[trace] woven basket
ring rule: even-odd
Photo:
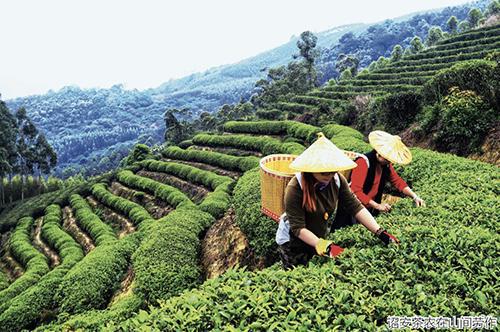
[[[260,161],[260,173],[261,195],[261,212],[278,222],[280,217],[284,210],[284,196],[286,187],[288,183],[293,177],[295,172],[289,168],[290,163],[297,157],[296,155],[282,154],[275,154],[264,157]]]
[[[277,222],[278,222],[280,217],[285,210],[284,201],[284,196],[286,187],[289,181],[293,178],[295,172],[288,167],[297,156],[296,155],[282,154],[274,154],[265,157],[260,160],[260,173],[261,195],[261,212]],[[343,151],[349,158],[354,159],[359,156],[357,153],[349,151]],[[350,174],[350,170],[339,172],[347,178]]]

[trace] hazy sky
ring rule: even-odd
[[[297,35],[306,30],[320,32],[343,24],[376,22],[422,10],[466,3],[464,0],[420,0],[416,1],[396,0],[253,0],[249,1],[231,0],[155,0],[44,0],[2,0],[0,4],[0,91],[3,100],[26,95],[45,93],[50,89],[57,90],[66,85],[77,85],[83,88],[100,87],[107,88],[114,84],[124,83],[126,89],[155,87],[172,78],[177,78],[215,66],[237,62],[287,42],[292,35]]]

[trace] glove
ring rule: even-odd
[[[325,240],[320,238],[319,241],[316,246],[316,252],[321,256],[326,256],[332,258],[337,256],[341,254],[344,250],[344,249],[339,246],[335,245],[332,241]]]
[[[400,242],[397,238],[389,233],[385,230],[381,228],[378,230],[377,230],[376,234],[382,242],[383,242],[387,245],[389,245],[392,241],[392,243],[399,244]]]

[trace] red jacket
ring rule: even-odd
[[[365,194],[363,191],[363,186],[368,172],[368,168],[367,161],[363,158],[358,158],[356,162],[358,166],[352,170],[351,175],[351,184],[350,184],[352,192],[353,192],[365,207],[369,206],[368,204],[370,200],[374,199],[377,193],[379,186],[381,176],[382,172],[382,166],[378,163],[376,164],[375,175],[373,185],[369,193]],[[400,191],[401,191],[408,186],[404,180],[398,175],[391,164],[389,167],[389,179],[393,186]]]

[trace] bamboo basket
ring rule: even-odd
[[[285,210],[284,201],[285,190],[288,183],[293,177],[296,172],[288,167],[297,156],[288,154],[273,154],[262,158],[260,161],[260,173],[261,195],[261,212],[277,222]],[[358,157],[359,153],[348,151],[343,151],[349,158],[354,159]],[[338,172],[348,178],[351,170]]]
[[[282,154],[273,154],[262,158],[260,161],[260,173],[261,195],[261,212],[278,222],[281,215],[284,211],[284,196],[286,187],[288,183],[293,177],[295,172],[289,168],[290,163],[297,157],[296,155]]]

